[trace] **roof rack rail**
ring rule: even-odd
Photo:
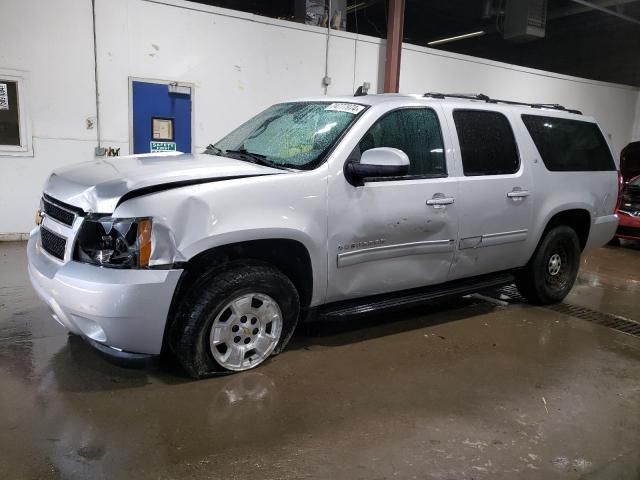
[[[581,111],[573,109],[569,109],[559,104],[533,103],[519,102],[515,101],[495,99],[483,94],[447,93],[429,92],[422,95],[425,97],[440,99],[449,98],[457,98],[483,101],[487,103],[500,103],[509,105],[528,106],[532,108],[540,108],[553,109],[567,112],[582,115]]]

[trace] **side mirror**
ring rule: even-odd
[[[345,177],[349,183],[355,186],[363,186],[365,179],[370,178],[393,177],[402,176],[408,174],[410,163],[408,156],[402,151],[398,149],[387,147],[380,147],[367,150],[361,155],[360,162],[349,161],[345,164],[344,171]]]

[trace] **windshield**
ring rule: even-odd
[[[294,102],[274,105],[254,117],[233,131],[217,143],[207,149],[207,153],[237,157],[248,161],[298,169],[312,169],[322,162],[325,155],[334,144],[339,136],[347,129],[365,108],[365,106],[353,103],[309,102]]]

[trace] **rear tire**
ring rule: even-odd
[[[542,305],[560,302],[564,299],[573,287],[579,268],[581,250],[579,240],[574,230],[566,226],[559,226],[548,231],[538,246],[527,266],[516,275],[516,284],[520,292],[530,303]]]
[[[206,275],[193,285],[180,303],[174,322],[170,328],[168,341],[170,347],[185,370],[192,378],[201,378],[212,375],[248,370],[256,367],[270,356],[283,350],[288,342],[297,324],[300,308],[297,290],[288,277],[271,265],[255,262],[234,262],[219,270]]]

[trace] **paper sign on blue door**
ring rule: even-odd
[[[163,142],[152,141],[150,144],[150,153],[162,152],[166,152],[177,151],[177,147],[175,142]]]

